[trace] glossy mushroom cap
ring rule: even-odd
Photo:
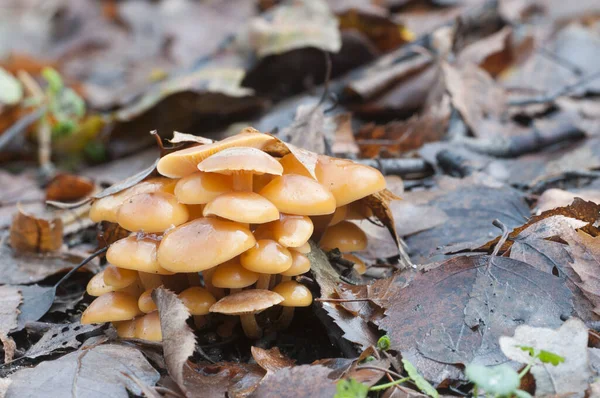
[[[255,239],[247,227],[237,223],[210,218],[200,218],[189,222],[165,234],[158,249],[158,261],[162,267],[174,272],[199,272],[213,267],[237,256],[255,245]]]
[[[175,187],[176,181],[168,178],[160,177],[146,180],[116,194],[104,197],[95,201],[92,205],[89,214],[90,219],[94,222],[107,221],[117,223],[117,213],[121,205],[128,199],[135,195],[142,193],[158,192],[173,193]]]
[[[249,128],[236,135],[211,144],[192,147],[171,153],[161,158],[157,166],[159,173],[165,176],[173,178],[179,178],[184,177],[198,171],[197,165],[207,158],[225,149],[233,147],[245,147],[262,148],[275,139],[272,136],[260,133],[256,130]]]
[[[121,338],[135,338],[135,320],[129,320],[125,321],[111,322],[116,331],[118,336]]]
[[[218,288],[241,289],[256,283],[259,277],[258,273],[246,269],[240,264],[239,260],[233,259],[216,267],[211,280],[212,284]]]
[[[149,341],[162,341],[162,333],[159,314],[158,311],[155,311],[150,313],[136,319],[135,322],[135,337],[141,339]]]
[[[254,174],[264,174],[281,175],[283,172],[283,168],[279,162],[274,158],[266,153],[258,149],[250,147],[235,147],[226,149],[204,160],[197,166],[200,171],[231,175],[241,172],[251,172]]]
[[[110,292],[116,290],[113,286],[107,285],[104,281],[104,271],[101,271],[93,276],[88,283],[86,287],[86,292],[91,296],[97,297]]]
[[[255,246],[246,251],[240,255],[240,262],[243,267],[251,271],[266,274],[276,274],[284,272],[291,267],[293,261],[290,251],[275,241],[266,239],[257,241]]]
[[[301,275],[309,271],[311,266],[310,260],[303,254],[298,252],[294,250],[290,250],[292,257],[292,266],[288,270],[281,273],[281,275],[286,276],[291,276],[289,277]]]
[[[306,243],[310,238],[314,230],[313,224],[310,218],[306,216],[290,215],[282,214],[278,220],[271,223],[274,238],[277,242],[286,247],[299,247]]]
[[[210,308],[210,312],[226,314],[227,315],[239,315],[259,313],[283,301],[283,297],[278,294],[268,290],[256,289],[252,289],[250,290],[245,290],[232,294],[221,299]]]
[[[308,171],[296,157],[291,153],[289,153],[281,158],[279,161],[283,168],[283,175],[292,174],[301,175],[309,178],[314,179],[313,178]]]
[[[141,311],[145,313],[149,313],[157,310],[157,307],[151,296],[151,292],[152,293],[154,289],[148,289],[142,293],[138,299],[138,306]]]
[[[361,259],[354,255],[350,253],[343,253],[341,257],[346,260],[354,263],[353,269],[359,274],[362,275],[367,271],[367,267],[365,263]]]
[[[127,200],[119,209],[117,216],[117,221],[121,227],[130,231],[142,231],[150,233],[160,233],[170,228],[184,223],[188,220],[189,216],[187,208],[184,204],[179,203],[174,195],[161,192],[154,192],[135,195]]]
[[[154,274],[169,275],[173,273],[161,267],[158,262],[157,257],[157,252],[159,241],[147,238],[138,239],[136,235],[134,235],[118,240],[109,247],[106,256],[108,262],[120,268]]]
[[[344,205],[345,206],[337,207],[334,214],[329,222],[329,225],[335,225],[344,220],[347,219],[348,206]]]
[[[312,250],[309,242],[307,242],[301,246],[293,248],[295,249],[293,250],[303,254],[307,254],[311,252],[311,250]]]
[[[233,181],[231,177],[220,174],[212,173],[196,172],[179,180],[175,187],[175,196],[180,203],[189,204],[206,204],[221,194],[232,191],[233,187]]]
[[[275,206],[265,198],[254,192],[245,192],[237,191],[223,194],[213,200],[206,205],[203,211],[204,216],[218,216],[230,220],[242,223],[262,224],[279,219],[279,212]]]
[[[132,284],[137,280],[138,272],[126,269],[122,269],[115,266],[109,264],[103,272],[103,279],[105,284],[114,288],[115,289],[121,289],[126,287]]]
[[[348,221],[343,221],[333,226],[330,226],[325,232],[319,243],[320,247],[324,250],[328,251],[337,248],[343,253],[348,252],[364,250],[367,246],[367,235],[355,224]]]
[[[270,201],[283,213],[302,215],[321,215],[334,213],[336,206],[336,202],[332,193],[328,191],[325,187],[313,179],[304,176],[291,174],[280,176],[275,178],[260,191],[261,195]]]
[[[376,169],[369,166],[358,164],[348,160],[333,158],[321,155],[316,169],[316,173],[318,181],[331,191],[335,198],[337,206],[342,206],[382,190],[386,188],[386,181],[382,174]]]
[[[347,210],[345,218],[347,220],[360,220],[368,218],[374,215],[372,211],[366,204],[359,200],[351,203],[346,206]]]
[[[284,299],[279,305],[286,307],[306,307],[311,305],[312,301],[312,295],[309,289],[303,285],[295,281],[287,281],[279,284],[273,288],[273,291],[281,295]]]
[[[212,294],[202,287],[195,286],[187,289],[178,294],[178,298],[182,301],[189,311],[191,315],[207,315],[211,306],[216,303],[216,299]]]
[[[81,323],[85,324],[109,322],[129,320],[142,313],[138,307],[137,299],[129,294],[121,292],[109,292],[95,299],[83,313],[81,319]]]

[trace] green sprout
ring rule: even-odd
[[[382,351],[386,351],[390,349],[391,345],[391,340],[389,336],[387,335],[383,335],[377,342],[377,348]]]

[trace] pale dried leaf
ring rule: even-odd
[[[26,357],[31,358],[36,358],[40,356],[48,355],[57,350],[64,350],[70,348],[77,348],[82,344],[78,339],[79,336],[90,333],[102,327],[102,324],[88,325],[82,325],[78,322],[70,324],[60,324],[52,326],[33,346],[29,348],[25,354]]]
[[[311,397],[316,398],[332,398],[336,391],[336,382],[328,377],[332,370],[320,365],[304,365],[294,367],[281,369],[269,377],[265,377],[251,396],[255,398],[274,398],[278,397],[295,398]]]
[[[10,362],[13,358],[16,347],[14,340],[8,336],[8,333],[17,326],[17,320],[19,312],[18,308],[22,300],[22,297],[17,287],[11,286],[0,286],[0,341],[2,342],[4,351],[4,363]]]
[[[215,142],[212,140],[204,137],[198,136],[192,134],[182,133],[174,130],[173,134],[173,138],[168,141],[174,143],[190,143],[209,144]]]
[[[253,346],[252,345],[251,350],[252,356],[258,365],[266,371],[267,375],[272,374],[284,368],[289,367],[293,367],[295,361],[292,360],[283,355],[277,347],[274,347],[268,350]]]

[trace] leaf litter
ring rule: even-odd
[[[6,396],[128,396],[310,396],[339,397],[344,385],[361,396],[376,396],[377,387],[407,377],[411,380],[386,388],[383,397],[435,396],[425,379],[447,397],[473,393],[464,373],[465,365],[506,365],[515,370],[532,363],[520,386],[536,396],[597,391],[598,363],[594,343],[600,293],[596,277],[599,260],[598,155],[598,26],[587,2],[569,4],[553,1],[378,2],[374,4],[312,0],[305,2],[242,1],[233,6],[210,1],[93,3],[60,2],[43,11],[28,4],[6,8],[13,40],[0,34],[0,86],[5,87],[0,104],[1,164],[0,229],[13,232],[0,246],[0,335],[4,357],[0,390]],[[90,298],[82,290],[91,273],[78,273],[55,290],[61,277],[92,252],[113,242],[124,231],[105,223],[97,228],[83,221],[88,210],[82,203],[121,191],[154,174],[158,150],[149,147],[157,140],[147,132],[156,130],[176,146],[204,144],[230,135],[251,124],[279,138],[266,151],[279,157],[291,152],[314,177],[318,153],[351,158],[382,170],[390,189],[363,200],[375,216],[360,224],[369,234],[370,247],[358,255],[370,265],[362,276],[337,254],[311,246],[311,272],[299,278],[318,298],[310,308],[296,311],[298,331],[267,332],[262,339],[251,343],[234,333],[227,341],[209,328],[196,333],[188,326],[189,312],[175,294],[161,287],[152,294],[160,312],[163,343],[146,344],[136,340],[115,340],[114,329],[77,323]],[[87,102],[85,123],[70,133],[53,133],[48,146],[43,141],[40,122],[28,119],[32,92],[45,83],[39,72],[48,64],[58,70],[66,83]],[[518,345],[547,351],[566,359],[556,366],[535,362]],[[35,163],[49,149],[58,173],[39,172]],[[35,33],[24,31],[23,17],[40,27]],[[387,332],[390,349],[378,347],[378,340]],[[87,269],[99,272],[101,260]]]

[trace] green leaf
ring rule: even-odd
[[[514,395],[518,398],[532,398],[532,396],[527,392],[523,390],[517,389],[519,390],[514,391]]]
[[[337,382],[336,389],[336,393],[333,398],[366,398],[369,390],[369,387],[353,379],[346,380],[342,379]]]
[[[64,137],[70,135],[77,130],[78,125],[77,122],[71,119],[63,119],[56,123],[52,127],[52,133],[54,137]]]
[[[539,354],[537,356],[541,362],[545,363],[549,363],[555,366],[565,361],[565,358],[561,356],[551,352],[544,350],[540,350]]]
[[[22,99],[23,95],[23,89],[21,83],[14,76],[4,69],[5,68],[0,67],[0,103],[10,105],[14,105],[18,103]]]
[[[373,356],[369,356],[367,357],[361,362],[366,363],[370,362],[375,361],[376,358]]]
[[[41,71],[42,75],[48,84],[49,90],[53,93],[57,93],[62,90],[64,86],[63,81],[59,73],[54,69],[50,67],[46,67]]]
[[[523,351],[524,351],[528,352],[531,357],[535,357],[536,355],[535,350],[533,347],[527,346],[517,346]]]
[[[85,101],[73,90],[67,87],[61,94],[60,102],[60,106],[66,110],[70,113],[79,118],[83,117],[85,114]]]
[[[465,373],[468,379],[480,388],[484,389],[486,393],[494,395],[506,396],[515,393],[520,384],[520,378],[516,371],[512,369],[509,365],[504,364],[493,367],[488,367],[481,365],[471,364],[466,367]]]
[[[387,335],[383,335],[385,336],[380,337],[378,341],[377,342],[377,348],[382,351],[387,351],[391,346],[391,340],[389,336]]]
[[[424,393],[434,398],[438,398],[439,395],[436,389],[425,379],[419,374],[417,370],[412,363],[405,359],[401,359],[405,370],[410,378],[419,389]]]
[[[95,162],[99,162],[104,161],[107,159],[106,147],[104,146],[102,142],[96,141],[90,141],[85,145],[84,150],[85,155],[91,160]]]

